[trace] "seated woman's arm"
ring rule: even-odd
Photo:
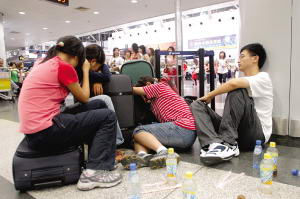
[[[67,87],[77,100],[83,103],[87,103],[89,99],[90,95],[89,78],[89,73],[90,65],[88,61],[86,60],[84,64],[82,69],[83,71],[83,80],[82,87],[80,87],[80,85],[78,82],[72,83],[68,85],[67,86]]]
[[[133,87],[133,94],[138,95],[145,96],[146,94],[143,88],[144,87]]]
[[[102,83],[109,82],[111,75],[111,74],[107,65],[103,63],[102,70],[101,72],[89,71],[90,78],[92,82],[97,82]]]

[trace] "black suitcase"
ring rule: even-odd
[[[134,116],[134,104],[131,80],[129,76],[122,74],[118,74],[120,75],[112,75],[109,82],[105,86],[105,90],[104,88],[105,93],[111,97],[116,113],[120,127],[121,128],[129,128],[134,126],[135,125]]]
[[[13,158],[13,177],[16,190],[20,190],[21,192],[38,188],[67,185],[68,184],[77,183],[80,176],[83,163],[83,155],[82,148],[77,146],[71,147],[67,149],[60,151],[42,152],[33,150],[29,148],[25,137],[19,145]]]

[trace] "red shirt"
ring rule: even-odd
[[[52,121],[53,117],[60,113],[60,108],[61,104],[68,94],[69,92],[66,86],[72,83],[78,82],[78,77],[74,67],[60,59],[59,57],[55,57],[41,64],[36,63],[27,77],[24,81],[21,92],[19,98],[18,106],[20,122],[20,132],[27,134],[32,134],[40,131],[52,126],[53,122]]]
[[[191,130],[196,130],[195,120],[191,112],[189,107],[185,101],[168,86],[166,82],[160,82],[162,83],[154,84],[147,86],[143,87],[144,90],[148,99],[152,99],[151,106],[152,110],[158,121],[162,123],[167,122],[173,122],[177,125],[184,128]]]

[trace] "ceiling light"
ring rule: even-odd
[[[29,33],[25,33],[25,35],[29,36],[31,34]]]
[[[26,13],[22,11],[20,12],[18,13],[22,15],[23,15],[27,14]]]
[[[48,28],[46,27],[44,27],[43,30],[48,30]]]
[[[131,0],[131,3],[138,3],[138,0]]]
[[[99,12],[97,11],[92,12],[95,14],[99,14]]]
[[[15,40],[15,38],[11,38],[11,40]]]
[[[71,21],[66,20],[65,23],[71,23]]]

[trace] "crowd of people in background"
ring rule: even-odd
[[[149,62],[153,67],[154,65],[154,49],[152,48],[147,48],[143,45],[138,46],[138,44],[134,43],[133,43],[130,49],[127,49],[123,51],[122,56],[120,49],[117,47],[113,48],[113,54],[111,58],[109,60],[108,65],[110,66],[110,70],[113,72],[118,72],[120,71],[123,64],[129,61],[138,60],[143,60]]]

